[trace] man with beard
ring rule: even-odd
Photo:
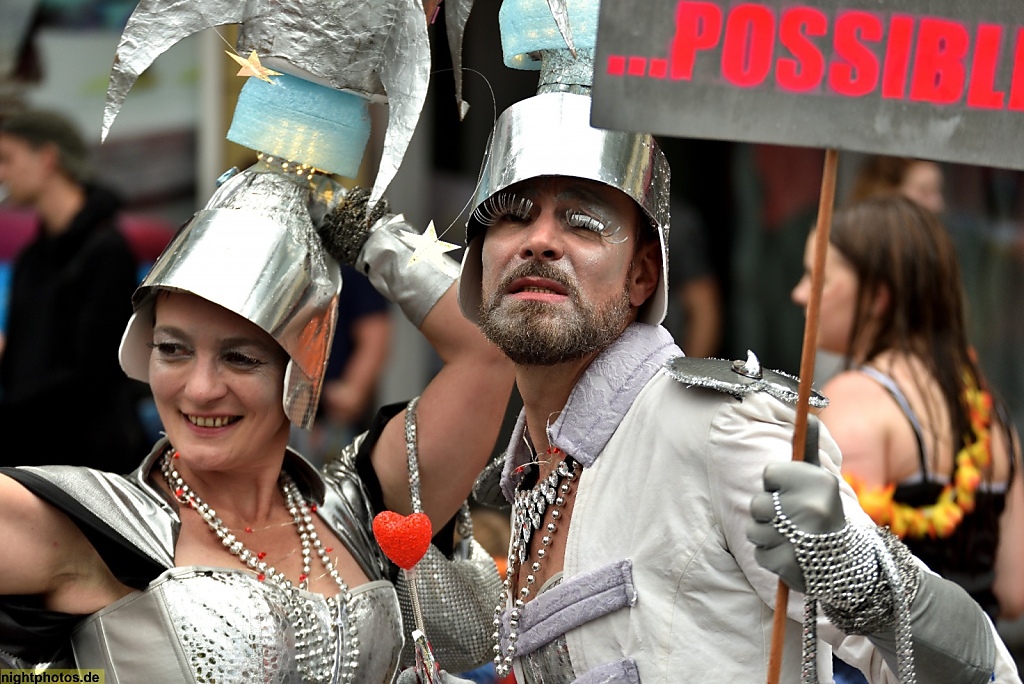
[[[586,49],[575,34],[579,60],[529,42],[510,45],[503,23],[506,63],[542,57],[539,94],[509,107],[495,123],[473,205],[459,288],[462,312],[514,361],[524,408],[511,437],[499,486],[512,507],[512,540],[506,581],[495,612],[495,665],[500,677],[514,669],[519,684],[568,684],[572,682],[753,682],[767,679],[777,579],[813,598],[805,621],[803,596],[795,595],[786,607],[782,682],[831,680],[831,650],[864,670],[870,682],[949,682],[1020,681],[1008,653],[980,608],[961,590],[924,569],[896,538],[875,528],[839,475],[840,453],[824,430],[818,454],[823,467],[790,462],[796,380],[761,368],[755,356],[740,362],[685,358],[661,323],[667,302],[668,166],[652,136],[591,129]]]
[[[507,267],[498,274],[500,282],[483,285],[491,295],[480,311],[481,328],[517,365],[537,367],[582,366],[615,340],[634,316],[634,309],[650,296],[657,281],[658,244],[649,232],[636,233],[637,206],[624,193],[610,192],[594,181],[572,178],[545,178],[533,183],[516,184],[504,195],[522,198],[511,212],[501,207],[502,195],[489,198],[487,212],[495,217],[488,239],[488,256]],[[532,221],[534,212],[549,214],[545,231],[524,231],[521,226]],[[616,255],[611,270],[599,261],[605,253]],[[641,290],[634,292],[631,283],[633,274],[643,278]],[[577,238],[563,243],[560,225],[563,220],[569,229],[565,234]],[[592,302],[582,296],[581,287],[598,295],[599,301]],[[566,248],[586,251],[583,257],[565,255]],[[581,273],[571,268],[579,260]]]

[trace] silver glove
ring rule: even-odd
[[[779,576],[791,588],[802,592],[806,590],[804,574],[796,552],[796,547],[785,534],[776,527],[776,499],[793,526],[804,533],[817,536],[838,533],[847,526],[836,478],[824,470],[806,463],[794,462],[768,465],[764,472],[764,493],[757,494],[752,500],[750,510],[754,520],[748,527],[747,537],[756,547],[755,558],[761,566]]]
[[[836,476],[806,463],[792,462],[767,466],[764,477],[765,493],[756,495],[751,504],[752,523],[748,529],[748,538],[756,545],[755,558],[762,566],[781,577],[788,586],[821,601],[824,612],[836,626],[850,634],[869,634],[892,626],[896,620],[898,604],[912,604],[920,579],[920,571],[907,548],[886,531],[873,527],[857,527],[845,520]]]
[[[351,265],[364,274],[378,291],[389,300],[399,305],[405,315],[416,327],[420,327],[425,317],[458,276],[458,263],[445,254],[431,254],[432,258],[412,258],[418,247],[422,253],[429,238],[425,238],[400,215],[391,215],[385,200],[370,207],[368,190],[354,188],[346,193],[344,200],[324,217],[317,229],[326,250],[340,262]]]
[[[781,577],[791,588],[805,592],[810,599],[820,599],[822,611],[836,627],[849,634],[866,634],[903,682],[940,683],[989,681],[994,668],[995,652],[992,630],[979,606],[959,587],[923,570],[907,548],[885,529],[855,527],[844,519],[837,477],[812,465],[796,462],[768,465],[764,475],[765,493],[756,495],[751,503],[752,522],[748,528],[748,539],[756,545],[755,557],[762,566]]]
[[[416,231],[401,215],[384,217],[374,224],[355,264],[356,268],[367,276],[376,289],[389,300],[398,304],[409,320],[418,327],[436,303],[458,277],[458,264],[445,254],[436,259],[420,259],[413,262],[412,257],[417,245],[413,238],[419,238],[421,231]]]

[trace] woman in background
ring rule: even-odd
[[[856,202],[882,195],[897,194],[902,195],[937,214],[943,213],[945,209],[945,202],[943,194],[943,173],[940,164],[929,160],[873,155],[866,159],[860,169],[849,200]]]
[[[1024,484],[1021,477],[1019,440],[1001,404],[995,400],[966,339],[963,291],[955,252],[948,236],[932,212],[897,194],[857,202],[835,213],[826,264],[817,347],[847,357],[846,368],[822,388],[831,401],[820,417],[842,449],[844,474],[853,485],[865,510],[881,525],[887,525],[935,572],[962,585],[993,618],[1015,619],[1024,608]],[[815,236],[810,234],[805,255],[805,274],[791,294],[795,303],[806,308],[810,287],[810,262]]]

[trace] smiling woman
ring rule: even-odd
[[[403,628],[396,586],[399,571],[387,561],[371,532],[372,515],[383,510],[411,513],[408,452],[418,456],[420,496],[441,550],[452,550],[452,521],[493,448],[512,382],[512,367],[459,312],[453,285],[456,265],[446,258],[411,261],[410,226],[380,211],[367,216],[365,191],[346,192],[327,178],[296,178],[260,164],[228,180],[176,237],[138,289],[119,355],[127,375],[150,384],[166,435],[128,477],[74,467],[5,468],[0,475],[0,547],[20,549],[0,560],[0,666],[23,667],[42,662],[106,670],[107,682],[169,681],[392,682],[411,624]],[[402,404],[384,409],[374,428],[319,473],[288,446],[290,427],[307,425],[317,405],[341,282],[336,260],[324,251],[319,230],[333,225],[331,244],[344,243],[376,285],[390,295],[432,344],[446,365],[425,389],[415,414],[406,417]],[[488,644],[450,624],[444,642],[468,645],[463,655],[473,665],[488,660]],[[441,609],[446,596],[437,590],[423,597],[423,612]],[[341,196],[341,207],[330,207],[323,198]],[[314,226],[312,215],[331,217]]]
[[[287,444],[290,424],[282,408],[283,379],[288,356],[270,335],[239,315],[194,295],[183,293],[166,293],[155,301],[156,315],[149,372],[150,384],[158,411],[169,440],[189,462],[197,458],[207,470],[231,469],[233,457],[250,461],[262,450],[277,458]],[[225,462],[210,462],[207,453]]]
[[[114,56],[101,136],[105,138],[134,83],[166,49],[202,29],[237,24],[236,52],[247,76],[227,137],[251,150],[258,161],[248,169],[223,173],[211,198],[173,238],[131,298],[132,311],[117,356],[127,377],[150,384],[166,432],[132,473],[123,476],[86,468],[48,466],[0,469],[0,650],[0,668],[104,669],[107,684],[227,682],[392,684],[400,664],[412,665],[411,625],[400,598],[415,593],[376,542],[371,524],[377,513],[412,514],[435,546],[415,622],[430,624],[440,664],[459,672],[488,661],[491,644],[477,624],[490,620],[489,598],[482,614],[451,591],[472,582],[482,592],[501,587],[493,560],[464,538],[453,561],[455,517],[491,454],[511,390],[513,367],[459,312],[453,285],[458,270],[431,227],[425,234],[390,213],[383,198],[405,155],[427,94],[431,52],[426,20],[439,3],[417,0],[310,0],[281,3],[139,0]],[[309,429],[316,414],[340,306],[341,262],[357,269],[423,333],[444,364],[414,403],[385,406],[371,428],[317,470],[287,445],[291,427]],[[334,176],[358,177],[371,131],[370,101],[388,104],[385,142],[368,188],[345,189]],[[471,2],[445,3],[457,85],[461,88],[460,42]],[[71,456],[80,454],[85,435],[61,435]],[[91,390],[74,397],[76,414],[96,393]]]

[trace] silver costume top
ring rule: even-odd
[[[520,658],[517,675],[521,675],[523,684],[570,684],[576,680],[565,634],[561,634],[548,643]],[[561,584],[563,573],[558,572],[548,579],[537,594],[543,594]]]
[[[201,567],[173,567],[174,549],[180,525],[177,503],[148,480],[168,444],[162,439],[138,468],[126,477],[68,465],[20,469],[65,493],[87,509],[107,529],[164,570],[143,588],[84,618],[73,630],[71,641],[77,668],[105,668],[107,684],[182,682],[361,682],[386,684],[394,678],[403,642],[400,607],[395,589],[387,577],[387,563],[371,535],[372,510],[355,468],[355,448],[346,449],[343,457],[334,461],[323,479],[303,458],[289,450],[284,464],[305,497],[317,503],[317,514],[353,555],[370,581],[351,590],[346,601],[294,589],[291,593],[244,570]],[[292,617],[296,600],[303,604],[299,624]]]
[[[402,617],[392,583],[378,579],[353,589],[345,609],[349,630],[340,630],[324,596],[297,590],[299,600],[306,601],[320,618],[317,624],[303,628],[289,622],[291,597],[271,581],[260,582],[248,571],[193,567],[172,568],[158,577],[147,589],[129,595],[83,620],[71,638],[77,667],[103,669],[107,683],[160,682],[259,682],[271,684],[350,681],[383,684],[391,683],[403,640],[398,630]]]

